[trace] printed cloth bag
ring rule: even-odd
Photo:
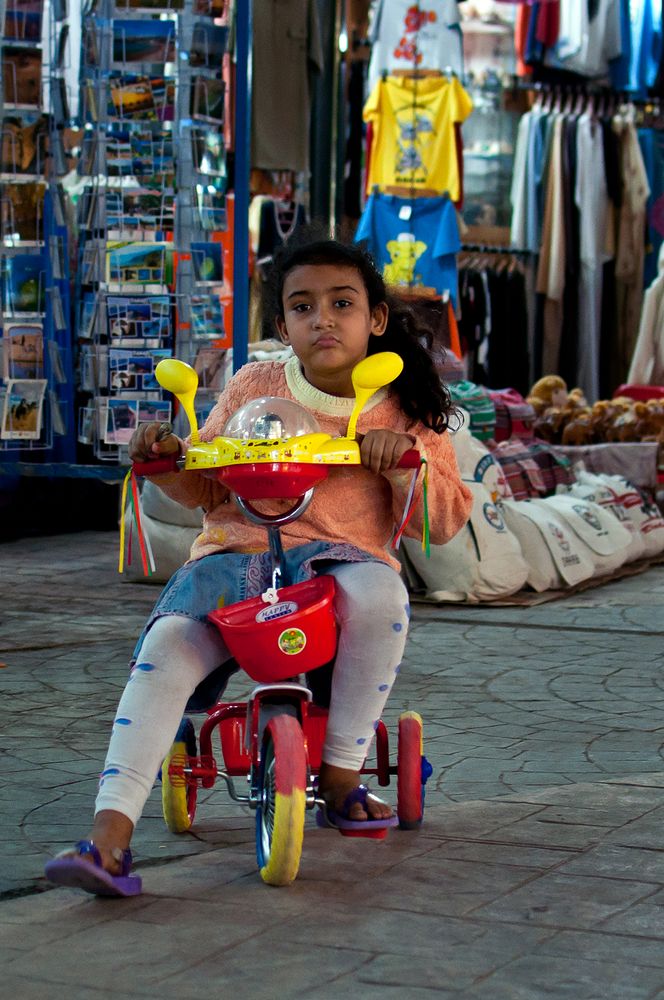
[[[595,485],[600,484],[612,491],[631,522],[640,532],[644,545],[644,556],[650,559],[664,551],[664,519],[657,505],[650,501],[646,494],[623,476],[599,473],[595,474],[581,470],[578,474],[578,482],[585,485]]]
[[[463,601],[478,602],[498,599],[515,593],[523,587],[528,575],[528,567],[516,538],[507,528],[501,512],[501,505],[494,504],[490,493],[482,483],[471,481],[466,483],[473,493],[473,506],[469,520],[462,530],[449,542],[441,546],[432,546],[430,559],[423,553],[419,541],[403,537],[399,551],[405,578],[411,592],[432,601]]]
[[[461,477],[464,481],[481,483],[487,488],[494,502],[499,498],[512,498],[512,493],[501,465],[496,461],[486,445],[471,435],[469,428],[470,417],[465,410],[458,410],[462,423],[458,428],[450,433],[450,439],[455,451]]]
[[[562,518],[552,509],[545,507],[537,500],[515,501],[506,500],[500,505],[507,527],[517,538],[528,567],[527,584],[537,592],[573,586],[593,576],[595,568],[585,546]]]
[[[496,423],[496,413],[495,406],[486,389],[470,381],[458,381],[448,385],[452,401],[468,412],[470,419],[470,433],[481,441],[485,441],[493,439]]]
[[[560,494],[532,502],[550,510],[554,510],[574,533],[579,541],[586,547],[588,556],[593,562],[595,569],[594,575],[606,575],[618,569],[626,560],[631,540],[630,533],[609,511],[595,503],[577,498],[568,494]]]
[[[616,492],[600,482],[595,485],[576,482],[566,488],[559,488],[562,492],[587,501],[598,504],[605,509],[610,511],[630,534],[630,543],[627,553],[626,562],[631,562],[644,557],[646,548],[645,541],[639,528],[629,517]]]
[[[526,401],[518,391],[512,388],[497,390],[490,390],[489,394],[495,405],[496,411],[495,441],[500,442],[514,437],[524,440],[531,440],[534,435],[533,427],[536,417],[535,411],[532,405]]]

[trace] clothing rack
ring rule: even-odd
[[[473,243],[463,243],[460,252],[466,252],[504,254],[508,254],[516,256],[531,256],[530,251],[522,248],[516,248],[508,246],[502,246]]]

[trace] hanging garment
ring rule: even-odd
[[[602,268],[608,257],[606,252],[608,213],[609,209],[604,160],[603,138],[601,126],[585,113],[579,119],[577,126],[577,145],[578,161],[584,168],[577,171],[575,199],[580,215],[580,247],[581,269],[579,292],[578,382],[590,403],[594,402],[599,396],[599,354],[602,294]]]
[[[323,71],[323,59],[317,2],[312,0],[254,0],[253,33],[251,167],[272,170],[307,171],[309,162],[311,77]]]
[[[563,317],[563,298],[565,281],[566,249],[562,151],[564,115],[558,114],[554,116],[550,163],[548,173],[547,195],[536,289],[544,298],[542,357],[542,370],[544,374],[556,374],[559,369],[559,364]]]
[[[372,45],[369,69],[369,92],[373,89],[383,72],[391,73],[396,70],[406,71],[429,69],[455,73],[459,77],[463,76],[463,51],[458,0],[425,0],[416,4],[411,0],[378,0],[374,12],[369,39]]]
[[[389,78],[379,80],[365,105],[364,120],[373,125],[373,141],[367,179],[367,192],[373,187],[406,186],[414,191],[423,190],[447,193],[454,202],[460,198],[460,184],[454,123],[463,123],[474,107],[470,98],[456,77]]]
[[[611,362],[607,375],[612,390],[625,379],[638,334],[643,295],[646,221],[646,208],[650,192],[647,174],[635,126],[631,120],[617,118],[614,125],[620,144],[622,195],[618,218],[617,240],[615,265],[616,309],[617,325],[615,342],[609,356]]]
[[[626,380],[630,384],[664,385],[664,244],[659,253],[659,274],[645,292],[638,335]]]
[[[448,197],[406,199],[376,192],[369,197],[354,237],[355,241],[365,243],[389,285],[431,289],[440,295],[448,292],[455,305],[457,300],[457,281],[456,254],[461,247],[456,212],[452,203]]]
[[[584,0],[560,0],[560,27],[558,44],[548,53],[545,61],[550,66],[591,78],[605,77],[608,73],[610,61],[622,55],[620,0],[597,0],[592,10]]]

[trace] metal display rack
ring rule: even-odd
[[[80,350],[80,388],[86,402],[79,412],[78,443],[91,446],[97,461],[119,463],[134,428],[143,420],[170,420],[172,401],[155,382],[154,369],[161,358],[175,354],[197,367],[201,378],[203,404],[221,388],[229,337],[223,327],[222,294],[231,295],[224,271],[223,233],[226,229],[226,159],[223,136],[225,101],[222,62],[228,35],[226,0],[171,0],[170,6],[153,7],[151,0],[99,0],[85,17],[81,98],[85,128],[79,172],[87,180],[79,204],[79,265],[77,271],[77,333]]]
[[[0,0],[0,29],[2,33],[2,86],[0,90],[0,280],[2,364],[0,368],[0,454],[12,470],[27,460],[70,463],[75,458],[73,402],[73,369],[69,291],[68,225],[60,178],[67,172],[62,134],[69,117],[65,78],[68,44],[65,4],[57,1],[43,7],[25,0]]]

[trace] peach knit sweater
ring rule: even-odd
[[[281,531],[285,549],[312,541],[347,542],[399,569],[399,564],[386,549],[402,516],[412,471],[396,471],[378,475],[361,466],[350,468],[331,468],[329,477],[316,487],[313,500],[304,515]],[[385,428],[410,434],[429,464],[429,485],[428,496],[431,544],[442,544],[454,536],[469,519],[473,496],[460,478],[455,455],[447,433],[438,435],[417,422],[413,423],[400,410],[397,397],[383,388],[369,402],[358,419],[358,433]],[[295,355],[285,362],[258,362],[245,365],[229,382],[200,432],[202,442],[221,435],[228,418],[247,401],[263,396],[278,396],[297,401],[314,413],[322,432],[335,436],[344,435],[354,399],[331,396],[316,389],[305,379]],[[192,546],[192,560],[215,552],[232,551],[254,552],[267,550],[266,529],[250,524],[229,497],[227,488],[201,473],[191,471],[156,475],[152,479],[168,496],[188,507],[202,506],[205,511],[203,530]],[[419,538],[422,528],[421,475],[416,494],[418,503],[405,533]],[[289,503],[274,502],[269,509],[287,508]]]

